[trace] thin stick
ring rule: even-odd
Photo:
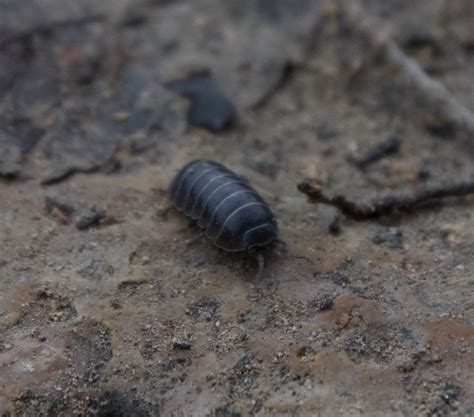
[[[447,89],[442,83],[429,76],[419,65],[415,60],[409,57],[393,42],[388,42],[385,46],[384,50],[387,58],[401,69],[408,83],[416,88],[431,102],[433,106],[443,111],[452,121],[472,134],[474,133],[474,114],[457,100]]]
[[[459,197],[474,194],[474,181],[468,181],[451,184],[435,186],[427,188],[405,195],[387,195],[368,204],[359,204],[346,199],[344,195],[338,195],[330,196],[324,193],[322,189],[317,185],[309,180],[306,180],[297,185],[298,190],[308,196],[310,202],[314,204],[320,203],[335,207],[348,217],[357,220],[362,220],[375,219],[383,216],[392,214],[397,211],[408,211],[413,209],[420,204],[431,200],[452,197]]]
[[[367,17],[363,8],[359,8],[357,12],[345,11],[353,24],[359,29],[362,34],[375,49],[381,52],[388,62],[399,70],[401,76],[409,87],[419,93],[421,97],[425,99],[429,105],[442,114],[450,121],[466,133],[470,144],[474,135],[474,114],[466,107],[446,88],[444,84],[427,74],[417,61],[408,56],[395,42],[391,40],[387,33],[387,24],[379,19],[374,17]]]

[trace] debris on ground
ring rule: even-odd
[[[209,71],[203,71],[190,74],[187,78],[173,80],[166,82],[165,86],[172,91],[190,99],[191,103],[188,112],[188,120],[192,125],[204,127],[213,132],[219,132],[229,127],[236,121],[237,115],[237,111],[234,105],[223,93],[212,75]]]
[[[357,220],[362,220],[373,219],[392,214],[398,211],[411,211],[427,202],[452,197],[462,197],[474,194],[474,181],[457,182],[450,184],[428,187],[419,190],[406,195],[387,195],[383,196],[378,199],[367,204],[359,204],[348,200],[342,195],[329,196],[324,193],[320,186],[308,181],[304,181],[298,184],[298,190],[308,196],[310,202],[314,204],[320,203],[332,206],[337,208],[345,215],[350,218]]]
[[[341,233],[341,227],[340,220],[340,216],[335,216],[333,220],[329,225],[328,228],[328,232],[333,235],[337,235]]]
[[[87,214],[82,216],[77,222],[76,226],[78,230],[85,230],[92,227],[98,227],[104,224],[106,217],[106,210],[97,209],[94,205]]]
[[[45,199],[45,206],[47,214],[51,215],[55,217],[63,224],[69,224],[73,215],[75,214],[76,210],[73,206],[67,203],[61,202],[55,198],[47,196]]]
[[[403,249],[403,240],[402,233],[399,228],[391,227],[382,230],[375,235],[372,240],[375,244],[379,245],[385,243],[391,249]]]
[[[396,137],[390,137],[384,141],[375,145],[359,157],[355,157],[351,156],[350,159],[354,164],[361,168],[364,168],[370,164],[379,160],[387,156],[397,153],[399,149],[401,144],[401,140]]]
[[[188,340],[183,340],[175,338],[173,340],[173,348],[179,350],[190,350],[192,347],[192,341]]]

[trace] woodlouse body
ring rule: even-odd
[[[197,221],[199,227],[205,229],[205,233],[212,243],[218,247],[230,252],[244,251],[254,248],[267,246],[277,240],[277,226],[275,217],[268,206],[255,190],[248,185],[243,179],[219,163],[207,160],[194,160],[184,166],[176,176],[169,189],[169,197],[175,207],[186,215]]]

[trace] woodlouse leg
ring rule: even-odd
[[[264,269],[264,258],[262,253],[260,252],[257,253],[255,258],[257,262],[257,270],[256,279],[258,280],[260,277]]]
[[[185,243],[187,247],[193,246],[196,243],[201,240],[206,236],[204,234],[200,229],[199,232],[194,236],[189,239],[186,240]]]
[[[274,242],[274,244],[282,245],[285,249],[286,251],[287,246],[287,242],[284,241],[280,239],[276,239],[272,242]]]

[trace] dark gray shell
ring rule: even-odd
[[[249,186],[243,179],[219,163],[207,160],[194,160],[183,167],[172,182],[169,191],[169,197],[175,207],[186,215],[197,221],[199,227],[204,228],[207,236],[213,244],[229,252],[245,251],[255,247],[263,247],[269,245],[277,239],[277,226],[275,217],[267,205],[254,189]]]

